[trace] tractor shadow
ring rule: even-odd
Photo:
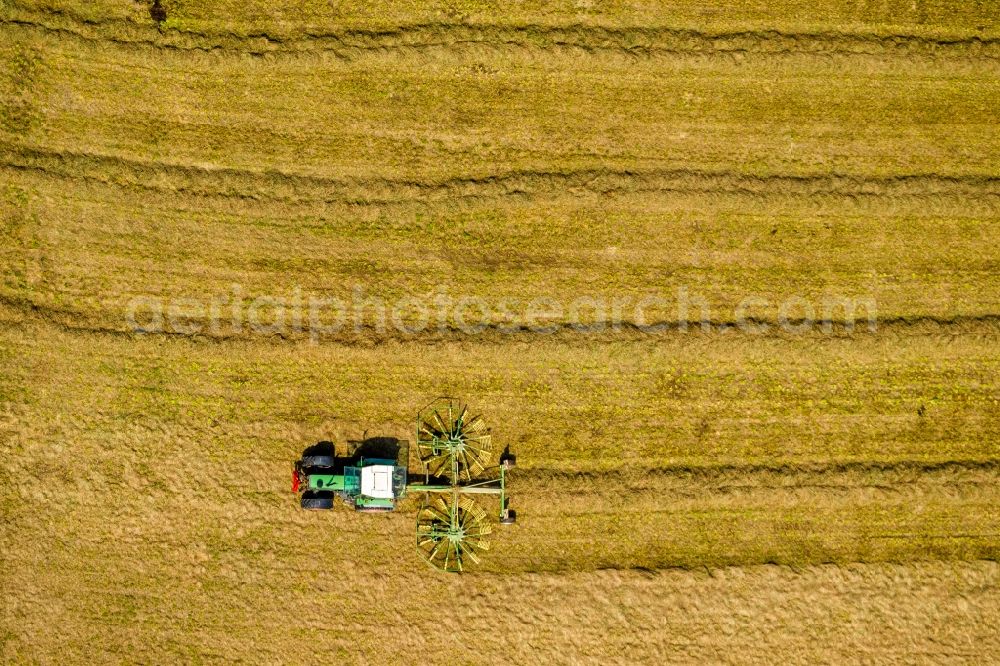
[[[336,455],[335,446],[333,442],[324,440],[319,442],[304,449],[302,455],[303,457],[312,456],[326,456],[335,457]]]
[[[391,437],[372,437],[361,440],[349,440],[348,443],[351,451],[351,455],[356,458],[379,458],[395,460],[397,459],[403,447],[403,442],[397,438]]]
[[[395,460],[399,462],[401,456],[407,453],[407,442],[393,437],[373,437],[360,440],[348,440],[346,447],[342,446],[340,451],[333,442],[326,440],[320,441],[304,449],[301,458],[328,457],[333,459],[332,474],[342,474],[345,467],[356,465],[362,458],[371,459],[375,458]]]

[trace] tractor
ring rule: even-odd
[[[493,531],[486,511],[477,500],[487,495],[497,496],[499,505],[498,519],[500,524],[509,525],[516,522],[516,512],[510,508],[506,490],[507,476],[515,464],[515,457],[505,449],[495,466],[491,464],[493,454],[492,435],[481,416],[470,416],[467,405],[453,398],[439,398],[417,413],[416,440],[421,466],[422,482],[413,483],[408,474],[409,451],[407,446],[398,447],[396,458],[354,456],[344,461],[332,455],[304,455],[294,466],[292,490],[299,494],[302,509],[317,510],[332,509],[337,496],[358,512],[386,512],[395,510],[398,501],[411,494],[421,494],[423,498],[416,525],[416,545],[421,556],[431,567],[448,572],[461,572],[468,562],[478,563],[480,554],[489,549],[488,535]]]

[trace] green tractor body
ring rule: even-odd
[[[297,466],[296,473],[297,480],[296,487],[303,488],[302,503],[303,508],[319,509],[332,508],[332,499],[335,495],[359,511],[390,511],[394,509],[396,500],[406,495],[407,485],[407,468],[394,460],[361,458],[354,464],[344,466],[341,472],[334,473],[335,467]],[[310,502],[317,499],[331,501]]]

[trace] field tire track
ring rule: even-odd
[[[8,1],[3,21],[10,26],[126,47],[148,47],[181,51],[237,51],[259,55],[270,53],[328,52],[346,60],[372,53],[424,53],[433,50],[489,49],[495,51],[538,52],[567,51],[575,53],[620,55],[639,58],[672,57],[680,55],[731,56],[735,54],[908,57],[1000,60],[1000,38],[993,36],[942,34],[934,36],[864,32],[819,31],[796,33],[773,29],[712,32],[670,27],[621,27],[586,25],[423,23],[404,25],[390,29],[365,29],[317,30],[311,27],[285,32],[205,30],[197,32],[186,25],[183,31],[159,25],[147,17],[93,19],[67,9],[38,11],[16,1]]]
[[[995,560],[1000,552],[1000,529],[985,507],[996,501],[1000,478],[1000,458],[961,460],[837,461],[798,463],[644,467],[642,462],[609,471],[569,472],[553,467],[514,470],[511,475],[511,501],[525,523],[537,531],[562,529],[548,538],[525,531],[510,534],[507,546],[512,552],[504,560],[508,569],[527,572],[564,571],[573,567],[562,551],[566,547],[591,557],[596,569],[638,569],[651,573],[679,567],[705,566],[700,557],[714,558],[712,565],[739,566],[796,561],[811,564],[826,562],[910,561],[928,541],[941,544],[935,556]],[[749,557],[725,551],[728,539],[752,543],[754,529],[763,529],[771,540],[785,529],[795,536],[779,540],[806,549],[792,556],[780,548],[764,549]],[[709,547],[708,551],[693,560],[683,549]],[[979,522],[962,519],[966,510],[980,517]],[[651,540],[642,536],[645,530],[662,536]],[[858,515],[869,516],[872,522],[856,522]],[[713,527],[711,521],[720,519],[722,526]],[[528,554],[541,547],[545,554]],[[821,515],[832,521],[828,529]],[[784,515],[778,520],[763,515]],[[635,523],[638,537],[628,525]],[[924,512],[927,506],[940,513]],[[899,516],[899,523],[885,516]]]
[[[704,330],[701,322],[661,321],[642,325],[624,320],[616,325],[556,323],[540,327],[504,324],[492,324],[472,333],[450,326],[436,326],[424,331],[407,333],[365,325],[335,332],[315,331],[305,322],[297,331],[268,333],[222,331],[193,333],[168,330],[130,329],[123,313],[119,325],[108,325],[108,316],[116,314],[112,311],[91,312],[39,303],[29,297],[0,293],[0,305],[17,314],[22,322],[0,321],[3,326],[22,327],[27,322],[54,326],[71,333],[132,337],[136,335],[183,338],[206,343],[222,343],[253,340],[273,342],[277,344],[311,342],[349,346],[367,346],[402,342],[431,345],[475,339],[480,343],[495,344],[528,339],[577,340],[593,343],[598,340],[654,339],[675,335],[723,336],[727,339],[740,335],[767,338],[782,338],[793,335],[782,331],[778,321],[753,318],[746,322],[756,329],[767,328],[758,332],[744,332],[733,322],[710,321]],[[850,326],[840,322],[813,321],[814,332],[826,336],[869,336],[920,335],[997,337],[1000,333],[1000,313],[948,316],[918,315],[877,318],[872,327],[866,322]],[[788,324],[794,327],[808,323],[801,320],[788,320]],[[205,330],[204,322],[191,321],[187,324],[199,325]]]
[[[697,336],[732,340],[740,336],[768,339],[781,339],[814,335],[828,339],[832,336],[852,338],[862,336],[885,338],[925,335],[947,338],[958,336],[988,338],[1000,338],[1000,314],[938,316],[920,315],[877,318],[871,327],[868,322],[859,322],[854,327],[841,322],[814,321],[809,331],[802,333],[785,332],[777,321],[753,318],[746,321],[754,328],[744,332],[733,322],[709,321],[709,329],[702,329],[702,322],[661,321],[642,325],[627,320],[614,325],[583,325],[562,322],[534,328],[524,325],[492,324],[472,332],[449,326],[436,326],[409,333],[368,325],[345,327],[338,331],[318,331],[303,322],[298,330],[283,332],[234,331],[229,329],[211,330],[206,322],[196,320],[186,321],[184,326],[198,326],[200,332],[182,332],[163,328],[148,330],[131,328],[125,312],[107,310],[91,312],[39,303],[26,295],[0,294],[0,308],[7,308],[8,315],[0,318],[0,328],[22,329],[33,325],[52,326],[71,334],[124,337],[145,336],[186,339],[201,344],[221,344],[250,341],[267,342],[278,345],[306,343],[366,347],[402,343],[428,346],[473,340],[480,344],[498,345],[542,339],[568,343],[594,344],[602,342],[641,341]],[[808,322],[790,319],[788,324],[796,328]]]
[[[558,488],[560,493],[569,488],[581,491],[603,485],[615,486],[625,492],[671,492],[687,497],[709,494],[728,494],[761,490],[781,493],[806,488],[837,492],[863,488],[893,491],[925,485],[995,485],[1000,479],[1000,458],[928,461],[924,460],[897,460],[893,461],[859,460],[767,464],[677,465],[657,467],[642,467],[636,470],[626,468],[603,471],[569,471],[556,467],[536,467],[517,470],[511,474],[526,488]]]
[[[756,175],[732,171],[710,171],[668,168],[638,170],[598,168],[569,171],[520,170],[482,176],[459,176],[433,181],[376,177],[356,178],[333,178],[268,170],[253,171],[229,167],[209,168],[149,161],[80,152],[60,152],[0,141],[0,168],[43,174],[59,178],[100,183],[116,187],[200,197],[293,203],[343,203],[359,205],[379,205],[452,201],[482,201],[510,198],[526,200],[547,199],[567,194],[602,197],[649,193],[695,194],[734,194],[762,197],[766,196],[839,197],[905,197],[923,200],[945,197],[974,198],[987,201],[1000,212],[1000,176],[992,174],[953,174],[919,173],[890,176],[841,173],[798,175]]]

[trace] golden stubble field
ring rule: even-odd
[[[0,15],[0,656],[13,663],[223,661],[306,663],[329,657],[350,663],[983,662],[999,651],[1000,475],[1000,46],[994,2],[740,2],[723,8],[707,3],[284,3],[98,2],[5,0]],[[411,439],[414,410],[443,393],[463,397],[479,409],[520,461],[511,483],[519,524],[496,532],[488,558],[473,573],[452,577],[431,573],[413,550],[414,506],[389,515],[301,512],[288,487],[291,464],[310,443],[382,435]],[[440,308],[423,327],[419,303],[466,299],[494,310]],[[338,326],[333,302],[366,302],[362,316]],[[410,299],[381,327],[372,304]],[[312,298],[327,307],[288,316],[278,306]],[[554,302],[541,329],[529,306],[537,298]],[[733,326],[750,296],[752,328]],[[810,307],[826,324],[798,326]]]

